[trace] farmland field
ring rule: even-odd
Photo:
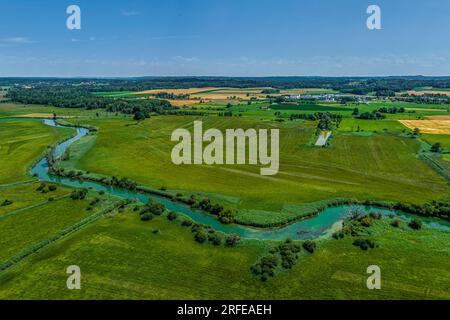
[[[227,248],[195,243],[190,232],[177,222],[169,222],[163,218],[158,218],[146,223],[139,221],[136,213],[126,211],[112,218],[101,220],[59,242],[49,246],[39,254],[30,258],[0,276],[0,299],[35,299],[45,296],[50,299],[250,299],[358,299],[449,299],[450,276],[449,271],[450,252],[448,245],[450,234],[429,229],[416,232],[408,231],[406,224],[397,229],[390,226],[388,221],[381,221],[371,228],[372,236],[381,247],[367,253],[351,245],[351,239],[323,241],[314,255],[301,253],[298,264],[291,270],[284,271],[269,282],[261,282],[250,273],[249,266],[268,249],[269,243],[249,241],[236,248]],[[83,271],[83,290],[65,290],[66,275],[64,271],[68,263],[76,262]],[[365,267],[375,263],[383,269],[383,290],[366,290]],[[154,229],[161,230],[158,234],[152,233]],[[46,286],[40,285],[45,280]]]
[[[419,128],[421,132],[429,134],[439,134],[450,135],[450,120],[400,120],[404,125],[411,129]]]
[[[348,236],[341,240],[333,240],[328,233],[315,239],[318,249],[311,255],[302,249],[295,265],[289,270],[279,267],[275,277],[267,281],[260,281],[249,269],[283,240],[260,240],[243,238],[238,246],[233,247],[198,242],[190,228],[181,225],[186,218],[181,215],[174,221],[169,221],[167,213],[141,222],[134,203],[117,210],[118,198],[91,190],[83,200],[72,200],[74,189],[56,184],[56,190],[39,192],[41,183],[29,174],[29,169],[51,146],[74,135],[73,129],[44,126],[41,120],[27,118],[52,116],[56,110],[60,123],[86,125],[97,130],[72,144],[60,166],[66,172],[79,172],[90,178],[127,177],[141,186],[175,195],[206,197],[236,211],[235,222],[252,225],[283,224],[293,219],[303,218],[304,212],[334,199],[371,200],[421,204],[433,200],[441,200],[450,195],[450,188],[443,175],[416,155],[424,146],[439,142],[448,149],[448,134],[433,135],[425,132],[417,139],[403,120],[422,121],[446,121],[446,110],[418,106],[416,113],[388,114],[384,120],[364,120],[351,117],[355,106],[362,112],[371,112],[383,106],[400,106],[391,103],[343,104],[332,102],[291,105],[272,104],[264,99],[246,102],[252,95],[258,96],[263,88],[243,89],[210,87],[204,89],[180,89],[179,93],[186,92],[212,98],[180,110],[178,115],[153,115],[148,119],[137,121],[129,115],[110,111],[0,103],[0,147],[2,171],[0,178],[0,203],[8,199],[11,203],[0,207],[0,228],[2,232],[0,266],[8,264],[0,274],[0,299],[190,299],[449,299],[448,231],[425,226],[419,231],[413,231],[403,220],[398,228],[391,226],[393,218],[386,217],[369,227],[366,235],[380,246],[367,252],[353,245],[354,237]],[[280,129],[280,169],[276,176],[261,176],[257,165],[203,165],[177,166],[172,163],[170,155],[175,142],[170,139],[173,131],[179,127],[193,131],[193,121],[203,121],[203,128]],[[289,120],[289,115],[299,113],[312,114],[327,112],[343,115],[342,123],[333,132],[329,144],[323,148],[315,147],[317,121]],[[383,291],[368,291],[365,285],[366,266],[374,263],[383,268]],[[83,271],[83,291],[65,290],[67,276],[65,268],[75,262]],[[146,99],[155,92],[97,92],[95,96],[129,100],[131,95]],[[450,171],[446,154],[435,160]],[[192,110],[206,112],[203,116],[181,114]],[[325,92],[299,89],[288,94]],[[233,116],[220,116],[223,111],[231,111]],[[441,118],[427,118],[437,114]]]
[[[415,140],[380,134],[364,137],[342,132],[335,135],[331,149],[310,148],[309,143],[314,131],[309,122],[295,122],[283,124],[269,124],[273,128],[281,129],[280,164],[280,173],[275,177],[266,177],[258,175],[258,168],[246,165],[234,166],[177,166],[171,163],[170,152],[175,143],[170,141],[170,134],[177,127],[192,128],[194,119],[190,117],[156,117],[138,124],[128,119],[81,120],[82,122],[99,128],[99,133],[89,150],[83,150],[81,159],[72,158],[70,164],[77,169],[103,175],[113,175],[130,178],[141,184],[159,188],[163,187],[175,192],[198,193],[207,194],[218,199],[229,197],[238,201],[231,201],[240,209],[263,209],[278,212],[290,204],[299,204],[341,197],[362,199],[397,200],[412,202],[423,202],[440,197],[448,191],[445,181],[431,169],[414,156],[419,144]],[[219,118],[203,118],[204,128],[243,128],[267,126],[247,119],[229,119]],[[391,127],[400,128],[393,121]],[[408,190],[408,192],[396,192],[399,190]],[[111,142],[116,148],[110,148]],[[385,125],[380,123],[380,130]]]
[[[58,141],[70,136],[72,130],[68,129],[64,130],[46,127],[42,123],[38,121],[0,120],[0,184],[4,184],[21,181],[29,179],[26,174],[28,169],[39,157],[43,155],[47,148]]]

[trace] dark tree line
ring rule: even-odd
[[[51,105],[56,107],[65,108],[103,109],[112,112],[120,112],[128,114],[135,114],[138,112],[143,112],[144,116],[151,112],[162,113],[166,110],[170,110],[173,108],[168,101],[156,99],[137,100],[115,99],[96,96],[84,89],[79,89],[71,87],[43,87],[30,89],[22,88],[15,88],[9,91],[7,95],[13,102],[28,104]]]
[[[239,88],[262,87],[271,87],[275,89],[312,88],[333,89],[345,93],[362,94],[374,93],[378,96],[392,97],[397,92],[413,89],[417,87],[450,88],[450,77],[428,77],[416,76],[414,77],[241,77],[237,78],[227,77],[149,77],[118,79],[68,79],[46,78],[0,78],[0,86],[11,86],[15,87],[30,86],[34,88],[41,87],[54,87],[69,86],[92,92],[111,91],[138,91],[152,89],[175,89],[196,87],[200,88],[213,87],[235,87]]]

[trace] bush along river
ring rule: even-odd
[[[243,238],[247,238],[271,240],[284,240],[288,238],[301,240],[312,239],[328,235],[339,226],[348,214],[352,206],[343,206],[331,207],[324,210],[319,214],[313,217],[293,223],[287,226],[276,229],[260,229],[236,225],[223,225],[213,216],[199,210],[195,210],[182,203],[174,201],[164,197],[102,184],[97,182],[77,180],[76,178],[70,178],[53,175],[49,173],[49,164],[46,157],[41,160],[31,169],[31,173],[43,181],[61,184],[69,187],[80,188],[86,188],[106,192],[112,195],[131,200],[137,200],[143,203],[147,203],[151,199],[165,205],[168,210],[177,212],[185,215],[191,218],[195,222],[207,225],[220,232],[228,234],[236,234]],[[44,123],[49,126],[58,127],[71,127],[76,129],[76,135],[70,139],[63,142],[56,146],[53,150],[53,157],[56,159],[60,158],[71,144],[89,134],[89,130],[85,128],[72,126],[60,125],[55,120],[45,119]],[[362,207],[358,210],[362,210],[366,213],[378,212],[384,215],[395,214],[400,218],[407,220],[411,220],[413,216],[408,214],[386,209],[382,209],[374,207]],[[450,231],[450,225],[438,218],[418,218],[430,227]]]

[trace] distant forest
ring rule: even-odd
[[[9,90],[6,97],[17,103],[29,104],[50,105],[63,108],[105,109],[110,112],[119,112],[127,114],[133,114],[137,117],[142,118],[148,117],[150,113],[154,112],[160,114],[164,113],[169,110],[173,109],[171,105],[167,100],[155,99],[135,100],[115,99],[100,97],[93,95],[86,89],[65,85],[63,86],[40,86],[32,89],[20,87],[14,88]]]
[[[138,100],[116,99],[92,95],[93,92],[140,91],[152,89],[161,89],[221,87],[249,88],[254,87],[271,87],[277,90],[299,88],[318,88],[335,90],[342,93],[362,95],[373,93],[377,96],[384,97],[394,97],[395,93],[420,87],[450,88],[450,77],[377,77],[373,78],[351,77],[334,78],[330,77],[274,77],[254,78],[248,77],[238,78],[216,77],[152,77],[113,79],[49,78],[0,78],[0,86],[9,88],[7,97],[15,102],[30,104],[42,104],[72,108],[80,107],[90,109],[102,108],[112,112],[119,112],[134,114],[137,118],[146,117],[151,113],[171,113],[175,112],[169,102],[162,97],[152,99]],[[412,95],[405,95],[395,98],[407,102],[416,102],[442,104],[450,103],[449,96],[436,94],[422,96]]]
[[[243,77],[236,78],[228,77],[153,77],[110,79],[82,79],[75,78],[71,79],[57,78],[0,78],[0,86],[28,86],[37,87],[74,86],[91,91],[139,91],[153,89],[163,89],[215,87],[234,87],[239,88],[262,87],[272,87],[276,89],[313,88],[333,89],[343,93],[364,94],[372,92],[386,93],[410,90],[419,87],[450,88],[450,77],[426,77],[418,76],[416,77],[375,77],[371,78],[353,77]]]

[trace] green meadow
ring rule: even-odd
[[[73,132],[71,129],[63,129],[51,128],[36,120],[14,120],[4,119],[0,121],[0,185],[5,184],[28,180],[27,172],[33,163],[43,156],[48,147],[59,141],[70,137]]]
[[[399,130],[404,127],[396,121],[360,124],[367,130],[377,129],[380,133],[363,136],[347,132],[354,124],[344,123],[343,131],[335,131],[330,148],[316,148],[309,146],[315,130],[313,122],[299,121],[280,123],[273,122],[265,123],[244,118],[208,117],[202,118],[174,116],[155,117],[138,123],[128,118],[116,119],[92,119],[70,120],[75,123],[83,123],[95,126],[100,130],[96,136],[73,146],[70,161],[63,165],[67,170],[74,168],[87,172],[108,176],[127,177],[141,184],[158,189],[163,187],[175,193],[197,193],[207,195],[241,209],[272,211],[276,214],[292,204],[302,204],[337,198],[392,200],[416,203],[441,198],[450,191],[445,180],[414,155],[420,147],[416,140],[382,132],[383,127]],[[178,128],[193,129],[193,120],[202,120],[205,128],[276,128],[280,129],[280,168],[277,176],[260,176],[258,166],[242,165],[236,166],[174,165],[171,160],[171,151],[176,142],[170,142],[172,131]]]
[[[249,268],[262,255],[266,254],[271,244],[266,242],[246,241],[234,248],[217,247],[209,244],[200,244],[194,241],[191,232],[176,221],[170,222],[163,217],[147,222],[140,221],[136,212],[126,211],[111,218],[104,218],[56,243],[51,245],[0,275],[0,299],[38,299],[43,297],[50,299],[285,299],[450,299],[450,250],[447,244],[450,240],[450,234],[430,229],[412,231],[403,223],[400,228],[391,227],[389,219],[378,222],[368,231],[379,247],[366,252],[352,245],[353,238],[320,241],[317,251],[311,255],[303,250],[296,265],[290,270],[281,271],[276,277],[266,282],[262,282],[252,275]],[[65,269],[72,264],[80,265],[82,275],[82,290],[67,290]],[[368,290],[366,286],[366,267],[375,264],[381,267],[382,273],[382,290]],[[152,230],[160,230],[157,234]]]
[[[30,117],[47,117],[50,115],[56,114],[57,116],[80,117],[90,117],[95,116],[98,114],[102,116],[111,116],[111,113],[106,112],[103,110],[88,110],[69,108],[59,108],[43,105],[42,106],[36,105],[17,104],[11,103],[0,103],[0,118],[15,117],[21,117],[25,116]]]
[[[82,200],[71,200],[70,195],[73,189],[57,185],[55,190],[38,191],[40,183],[28,173],[29,168],[44,155],[48,147],[73,135],[74,130],[46,127],[38,120],[5,118],[22,115],[51,114],[54,108],[42,106],[22,106],[2,103],[0,109],[0,163],[0,203],[9,199],[11,204],[0,207],[0,265],[13,261],[7,269],[0,272],[0,299],[344,299],[450,299],[450,233],[424,226],[421,231],[414,231],[403,221],[398,228],[391,226],[391,217],[376,222],[361,235],[374,241],[379,246],[366,252],[353,245],[355,237],[347,236],[339,241],[326,236],[316,240],[317,250],[311,255],[302,248],[297,263],[289,270],[280,268],[275,277],[263,283],[251,273],[250,268],[279,242],[243,239],[236,248],[196,242],[190,229],[181,225],[182,217],[170,222],[165,215],[143,222],[131,204],[120,210],[110,209],[119,199],[92,191]],[[67,170],[80,170],[94,177],[127,177],[142,185],[156,189],[165,188],[169,193],[196,194],[203,195],[238,210],[238,220],[252,222],[283,219],[298,215],[302,206],[337,198],[373,199],[420,203],[449,196],[450,188],[447,181],[417,156],[422,140],[429,144],[439,142],[447,148],[448,136],[421,135],[420,140],[408,137],[409,130],[394,118],[377,121],[351,119],[347,110],[339,129],[334,131],[329,147],[320,148],[313,147],[317,122],[307,121],[274,121],[275,110],[261,111],[262,102],[254,105],[234,105],[231,110],[241,112],[243,116],[223,117],[215,115],[212,109],[210,116],[153,116],[145,121],[135,122],[131,117],[96,111],[57,109],[59,115],[78,116],[64,121],[97,127],[98,131],[71,145],[68,159],[61,166]],[[170,154],[175,142],[170,141],[171,134],[177,127],[192,130],[194,120],[202,120],[204,129],[253,128],[275,128],[280,130],[280,170],[276,176],[260,176],[258,166],[243,165],[235,166],[177,166],[172,164]],[[382,290],[367,290],[367,265],[379,265],[382,271]],[[68,290],[66,267],[79,264],[82,274],[82,290]],[[330,108],[346,107],[325,105]]]

